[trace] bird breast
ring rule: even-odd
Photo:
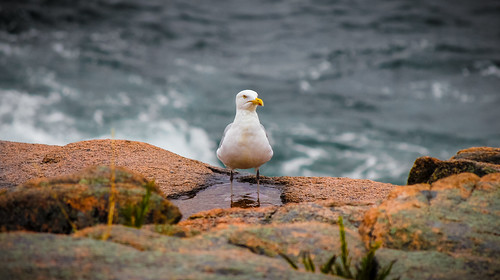
[[[225,138],[218,155],[222,162],[228,167],[234,169],[241,169],[256,168],[260,166],[271,159],[273,153],[265,132],[259,122],[246,122],[244,123],[234,123],[225,136]]]

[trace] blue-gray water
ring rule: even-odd
[[[0,140],[60,144],[89,139],[111,137],[111,128],[115,129],[117,138],[144,141],[188,157],[219,165],[215,150],[223,130],[234,116],[234,95],[242,89],[255,89],[266,105],[257,109],[267,129],[275,152],[273,160],[261,168],[263,175],[347,176],[403,184],[415,158],[424,155],[447,159],[460,149],[472,146],[500,146],[500,1],[372,0],[304,1],[171,1],[149,0],[23,1],[3,0],[0,4]]]

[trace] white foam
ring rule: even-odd
[[[296,151],[301,152],[305,156],[292,159],[287,161],[282,164],[281,169],[284,174],[299,174],[308,176],[314,173],[312,172],[306,175],[304,172],[309,169],[306,168],[324,156],[327,152],[321,148],[314,148],[298,144],[287,145],[292,149]]]
[[[302,168],[308,166],[312,165],[314,162],[314,160],[310,158],[305,157],[302,157],[293,159],[285,161],[282,165],[281,169],[283,173],[288,175],[292,174],[293,175],[298,174],[302,174]]]
[[[460,103],[471,103],[476,101],[476,98],[472,95],[457,88],[454,88],[449,82],[443,81],[425,81],[423,82],[416,82],[410,83],[410,89],[413,93],[414,97],[423,100],[427,99],[431,99],[442,102],[443,101],[457,101]]]
[[[60,94],[53,92],[46,96],[38,96],[14,90],[0,90],[0,119],[2,124],[0,128],[0,138],[3,140],[33,143],[55,144],[60,145],[64,144],[68,141],[79,139],[80,135],[72,126],[75,120],[57,111],[51,112],[46,110],[61,100]],[[46,130],[50,127],[50,131]]]
[[[15,55],[20,56],[23,52],[20,47],[15,46],[0,42],[0,53],[1,53],[6,56],[10,56]]]
[[[215,73],[217,69],[214,66],[210,65],[203,64],[197,63],[183,59],[179,58],[175,60],[175,64],[179,66],[181,66],[189,68],[197,72],[206,74],[210,74]]]
[[[78,121],[60,111],[50,111],[60,106],[61,94],[53,92],[46,96],[34,95],[14,90],[0,90],[0,139],[10,141],[45,144],[62,145],[83,140],[95,138],[110,138],[110,133],[105,135],[94,135],[78,131],[75,125]],[[146,110],[138,119],[120,120],[113,124],[116,131],[116,138],[146,142],[186,157],[212,164],[218,164],[215,154],[215,144],[203,129],[192,126],[182,119],[161,119],[158,115],[157,110]],[[104,112],[100,109],[96,109],[93,115],[93,121],[99,126],[105,125],[103,118]],[[121,104],[126,103],[126,97],[122,97]]]
[[[385,152],[376,154],[355,152],[348,151],[344,153],[343,157],[347,159],[360,161],[356,168],[349,172],[346,172],[340,176],[358,179],[363,179],[378,180],[389,177],[392,178],[400,178],[404,173],[408,172],[411,166],[407,163],[403,163],[397,160],[393,157]]]
[[[202,161],[203,162],[215,165],[218,164],[215,154],[215,143],[211,141],[207,134],[203,129],[189,125],[187,122],[181,119],[173,119],[167,120],[166,119],[159,121],[151,121],[146,124],[143,122],[132,120],[127,120],[117,123],[115,127],[116,135],[116,139],[124,139],[145,142],[170,151],[185,157]],[[105,134],[97,138],[110,138],[111,134]]]
[[[59,42],[52,44],[52,50],[58,54],[62,57],[68,59],[73,59],[78,57],[79,55],[79,51],[77,50],[70,50],[61,43]]]
[[[494,65],[490,65],[485,69],[481,70],[481,75],[486,76],[495,76],[500,78],[500,68]]]
[[[93,120],[100,126],[104,125],[103,124],[103,111],[98,109],[96,111],[95,109],[93,116]]]
[[[391,142],[387,145],[401,151],[412,152],[419,153],[417,154],[424,155],[429,154],[430,152],[427,148],[420,146],[403,142],[402,143],[396,142]]]
[[[307,92],[308,91],[311,89],[311,84],[306,80],[301,80],[299,83],[301,91]]]
[[[363,162],[362,164],[358,165],[355,169],[350,172],[348,172],[346,177],[360,179],[375,179],[377,176],[377,174],[372,172],[371,173],[367,173],[367,171],[370,171],[377,163],[377,158],[374,156],[369,154],[365,154],[355,153],[359,157],[357,158],[362,158]]]
[[[302,154],[286,161],[281,167],[281,172],[286,175],[295,176],[339,176],[360,179],[383,180],[389,178],[399,178],[404,177],[411,167],[411,161],[401,160],[397,159],[398,155],[407,155],[409,159],[414,157],[429,154],[429,149],[412,143],[382,140],[368,132],[360,133],[347,131],[330,138],[326,141],[335,144],[340,144],[355,148],[341,151],[329,151],[322,148],[317,148],[296,144],[291,139],[287,141],[286,146],[293,150]],[[330,157],[336,157],[335,161],[342,165],[333,168],[336,174],[323,174],[316,169],[318,161],[322,161]],[[296,135],[308,134],[317,137],[317,132],[311,128],[303,128],[299,126],[292,131]],[[319,138],[329,138],[323,135]]]
[[[61,99],[61,95],[66,97],[79,98],[79,91],[76,89],[68,86],[61,83],[56,80],[56,74],[53,72],[43,68],[31,69],[30,67],[28,70],[29,84],[39,85],[44,85],[52,89],[52,93],[57,93]]]

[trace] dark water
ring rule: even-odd
[[[266,104],[258,112],[270,135],[275,152],[274,158],[260,170],[263,175],[347,176],[403,184],[415,158],[426,154],[446,160],[459,149],[474,146],[500,146],[500,1],[371,0],[307,1],[179,1],[100,0],[72,1],[67,0],[25,1],[1,0],[0,5],[0,139],[16,141],[59,144],[94,138],[110,138],[111,127],[116,130],[116,138],[144,141],[208,163],[220,165],[215,156],[215,149],[224,128],[234,117],[234,94],[243,89],[255,89]]]

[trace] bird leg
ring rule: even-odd
[[[257,167],[256,172],[256,177],[257,183],[259,186],[259,170]]]
[[[257,185],[258,189],[257,190],[258,198],[259,200],[260,189],[260,185],[259,174],[259,170],[257,167],[256,171],[256,175]]]
[[[233,170],[230,170],[230,186],[231,196],[231,200],[232,202],[233,194]]]

